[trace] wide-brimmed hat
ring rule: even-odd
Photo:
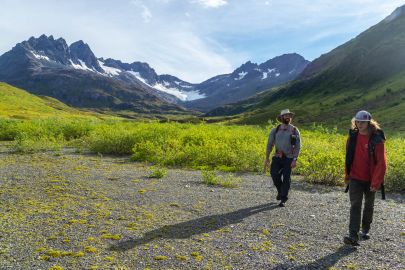
[[[284,109],[282,110],[281,110],[280,114],[277,118],[277,120],[281,122],[281,117],[284,115],[289,114],[293,116],[296,114],[292,112],[288,109]]]

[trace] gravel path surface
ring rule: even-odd
[[[299,181],[299,177],[294,177],[289,201],[284,208],[278,207],[275,200],[276,194],[269,175],[237,174],[242,181],[238,188],[225,188],[203,185],[200,171],[169,169],[166,177],[159,179],[148,178],[152,168],[144,164],[130,162],[128,157],[106,157],[94,155],[77,154],[66,150],[62,154],[46,153],[18,155],[9,153],[3,146],[0,150],[0,269],[77,269],[404,269],[405,217],[404,194],[388,193],[386,202],[377,195],[370,240],[362,241],[357,248],[345,246],[342,241],[348,226],[349,202],[347,194],[343,193],[343,188],[312,185]]]

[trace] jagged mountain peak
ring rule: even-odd
[[[240,69],[245,69],[249,70],[257,67],[258,65],[255,63],[250,62],[252,61],[248,61],[246,62],[240,66],[237,70]]]
[[[70,55],[69,48],[65,40],[62,38],[55,40],[51,34],[49,37],[44,34],[37,38],[32,37],[27,40],[20,43],[15,46],[21,48],[30,53],[34,57],[40,60],[49,60],[65,65],[69,63],[68,59],[69,59]]]
[[[87,43],[85,43],[81,40],[80,40],[73,43],[69,46],[71,56],[71,60],[74,64],[78,64],[82,66],[82,67],[85,66],[91,69],[93,69],[99,72],[104,72],[104,71],[101,67],[96,57],[92,51]]]
[[[62,38],[58,38],[56,41],[52,35],[49,36],[49,37],[44,34],[42,34],[39,38],[31,37],[26,41],[25,42],[35,49],[41,49],[45,48],[56,47],[60,48],[62,45],[62,48],[66,48],[68,47],[66,41]]]

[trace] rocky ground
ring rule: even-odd
[[[153,179],[148,177],[153,169],[149,165],[131,162],[128,157],[108,157],[86,154],[78,154],[71,150],[65,150],[60,153],[13,154],[3,145],[0,155],[0,269],[230,269],[404,269],[405,217],[404,194],[388,193],[386,202],[377,196],[370,240],[362,241],[357,248],[345,246],[341,240],[347,231],[349,206],[348,195],[343,192],[343,187],[330,187],[307,184],[294,177],[290,198],[284,208],[277,207],[275,189],[266,175],[237,174],[241,181],[237,188],[225,188],[204,185],[199,171],[176,169],[168,169],[165,178]]]

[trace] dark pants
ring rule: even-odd
[[[290,188],[291,176],[292,169],[291,168],[292,158],[282,157],[282,158],[274,156],[273,155],[270,171],[271,176],[274,184],[277,189],[278,193],[280,196],[281,200],[287,200],[288,198],[288,193]]]
[[[349,194],[351,206],[350,211],[350,216],[349,233],[351,237],[358,238],[358,234],[360,227],[360,222],[362,219],[362,230],[366,232],[369,231],[373,216],[375,193],[370,191],[370,182],[358,181],[359,180],[350,179],[349,188]],[[364,194],[365,202],[363,212],[363,217],[361,220],[361,212],[363,197]]]

